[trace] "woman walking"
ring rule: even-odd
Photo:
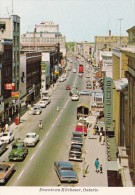
[[[99,171],[99,160],[98,157],[95,161],[95,166],[97,174]]]

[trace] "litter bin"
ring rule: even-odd
[[[15,116],[14,121],[17,126],[19,123],[20,122],[18,117],[16,117]]]

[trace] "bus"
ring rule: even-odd
[[[84,68],[82,64],[80,64],[79,67],[79,73],[84,73]]]

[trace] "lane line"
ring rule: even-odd
[[[38,147],[39,147],[43,144],[43,140],[39,145]]]
[[[17,180],[19,180],[19,179],[22,175],[24,171],[23,169],[21,173],[18,177]]]
[[[32,160],[35,155],[35,152],[30,159],[30,162]]]

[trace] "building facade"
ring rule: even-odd
[[[20,77],[19,73],[20,65],[20,17],[16,15],[12,15],[8,18],[0,18],[0,28],[1,30],[0,39],[4,38],[8,39],[12,39],[13,41],[13,46],[12,59],[13,57],[12,66],[12,82],[15,83],[15,91],[19,91],[19,83]]]
[[[100,59],[100,51],[112,51],[113,48],[127,47],[128,40],[128,36],[117,36],[111,35],[111,31],[109,31],[109,35],[107,36],[95,36],[95,53],[96,63],[99,63]]]
[[[87,59],[89,60],[89,59],[94,57],[94,52],[95,44],[91,42],[79,42],[81,43],[76,43],[74,47],[74,51],[76,54],[80,54],[81,55]]]
[[[126,74],[126,76],[128,80],[128,98],[127,119],[126,139],[126,145],[125,143],[126,153],[128,156],[129,163],[130,175],[134,186],[135,182],[135,138],[134,140],[135,134],[135,26],[133,26],[133,27],[127,30],[129,38],[128,48],[122,49],[122,52],[127,56],[128,60],[128,71]]]
[[[25,102],[26,104],[27,105],[33,103],[36,99],[40,97],[41,93],[41,61],[42,57],[41,52],[28,52],[30,53],[25,53],[21,54],[20,59],[21,64],[20,68],[20,72],[21,78],[20,85],[21,97],[20,95],[21,102]]]
[[[4,121],[8,120],[9,116],[12,116],[14,111],[14,109],[12,103],[11,93],[12,89],[12,59],[13,43],[11,39],[2,39],[0,42],[0,51],[2,55],[1,54],[1,59],[0,76],[0,93],[1,95],[0,100],[1,98],[0,105],[1,109],[0,116],[0,121]]]

